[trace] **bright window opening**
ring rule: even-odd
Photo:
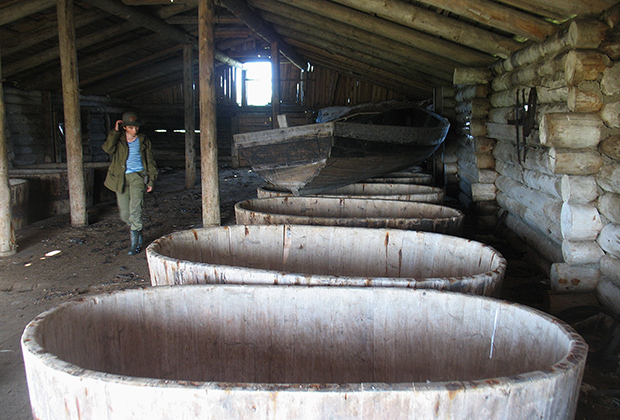
[[[247,106],[263,106],[269,104],[272,98],[272,75],[270,62],[251,62],[243,64],[246,71],[245,85],[247,102]],[[241,83],[237,83],[237,100],[239,105],[242,105],[241,101],[242,95],[241,89],[243,88]],[[237,80],[242,81],[242,70],[237,68]]]

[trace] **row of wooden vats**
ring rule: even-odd
[[[153,287],[85,298],[48,311],[30,323],[23,334],[22,343],[33,413],[36,419],[481,419],[573,419],[588,348],[584,341],[565,323],[532,308],[497,300],[507,261],[492,247],[461,237],[464,215],[460,210],[443,206],[443,189],[432,187],[429,175],[408,173],[406,179],[382,179],[348,186],[321,196],[296,197],[269,187],[258,188],[257,198],[236,204],[236,225],[178,231],[154,241],[146,250]]]

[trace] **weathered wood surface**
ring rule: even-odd
[[[600,266],[602,275],[607,277],[616,285],[620,288],[620,259],[606,253],[600,260]]]
[[[597,241],[603,250],[609,254],[617,258],[620,258],[620,226],[613,223],[609,223],[602,228],[598,237]]]
[[[367,121],[357,122],[353,119],[349,122],[336,121],[233,135],[240,153],[260,176],[268,182],[299,195],[316,194],[390,172],[404,169],[420,163],[434,153],[443,141],[449,128],[449,122],[444,118],[421,108],[406,106],[369,116]],[[383,123],[383,116],[389,116],[390,126]]]
[[[43,314],[28,325],[21,340],[34,417],[44,420],[91,418],[125,420],[141,417],[155,420],[204,418],[274,420],[342,418],[353,419],[380,418],[458,420],[474,419],[568,420],[574,417],[587,354],[587,344],[574,330],[549,315],[521,305],[461,294],[389,288],[265,287],[214,285],[141,289],[87,297]]]
[[[570,241],[566,240],[562,242],[562,251],[564,259],[567,264],[574,265],[598,264],[603,256],[605,255],[603,251],[596,241]]]
[[[583,175],[591,175],[596,174],[603,165],[603,160],[598,151],[589,149],[577,149],[555,148],[549,148],[548,164],[549,170],[556,174]]]
[[[215,8],[213,0],[199,1],[198,15],[199,19],[199,86],[203,87],[199,89],[200,137],[202,211],[203,226],[215,226],[220,225],[220,202],[218,178],[218,158],[216,116],[216,102],[214,61],[215,57],[214,28],[214,22]]]
[[[540,143],[548,147],[577,149],[584,148],[596,147],[601,140],[603,136],[604,123],[598,115],[593,113],[570,113],[564,114],[552,113],[543,115],[539,130]]]
[[[563,262],[563,257],[560,242],[554,240],[547,235],[543,234],[540,230],[534,228],[515,215],[509,214],[506,218],[505,222],[508,228],[518,236],[522,240],[533,249],[535,250],[546,260],[551,263],[558,262]]]
[[[253,225],[294,224],[312,225],[404,229],[458,235],[462,233],[464,214],[456,209],[432,204],[393,200],[313,197],[276,197],[247,200],[235,204],[234,209],[237,224]]]
[[[443,203],[445,196],[445,191],[441,188],[415,184],[375,183],[355,183],[343,187],[330,190],[322,194],[310,195],[308,196],[321,197],[356,198],[398,200],[433,203],[438,204]],[[291,192],[282,190],[268,185],[257,188],[257,197],[262,198],[292,196]]]
[[[17,249],[12,225],[11,198],[11,187],[9,181],[9,172],[8,141],[6,135],[6,127],[4,93],[4,89],[0,84],[0,257],[10,256],[15,254]],[[0,63],[0,81],[2,74]]]
[[[620,162],[620,135],[612,135],[603,140],[599,146],[602,153],[615,160]]]
[[[614,164],[604,165],[596,175],[596,179],[598,184],[603,190],[620,194],[620,163]]]
[[[83,227],[88,225],[88,219],[84,173],[80,106],[76,39],[74,23],[73,0],[58,0],[57,7],[61,71],[63,90],[63,108],[64,112],[69,196],[71,224],[75,227]]]
[[[596,200],[599,194],[595,176],[583,176],[563,175],[561,178],[561,194],[563,202],[576,203],[588,203]]]
[[[212,283],[328,285],[337,286],[373,286],[433,288],[487,295],[497,295],[505,270],[505,260],[497,251],[483,244],[452,236],[404,230],[296,225],[238,225],[234,226],[177,232],[154,241],[146,250],[152,285]]]
[[[562,206],[561,215],[561,220],[562,234],[564,239],[574,241],[594,241],[603,227],[603,225],[600,215],[596,206],[592,204],[572,203],[564,202]]]
[[[608,192],[601,195],[598,199],[598,208],[601,214],[611,221],[617,225],[620,225],[620,194],[616,194]]]
[[[192,188],[196,181],[196,162],[195,133],[195,91],[194,87],[193,52],[191,45],[183,45],[183,91],[184,113],[185,141],[185,188]]]
[[[598,265],[591,265],[577,266],[566,263],[557,263],[552,265],[550,277],[550,283],[552,291],[556,293],[565,293],[586,292],[595,291],[600,279],[600,271]]]
[[[22,229],[28,225],[28,214],[29,192],[29,184],[28,180],[22,179],[9,179],[11,191],[11,197],[10,201],[11,205],[11,210],[12,224],[14,231]]]
[[[620,313],[620,287],[613,282],[607,277],[601,277],[596,289],[597,296],[603,306],[609,308],[616,313]]]

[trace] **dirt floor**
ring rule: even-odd
[[[128,256],[129,236],[127,227],[119,220],[115,204],[111,202],[98,205],[89,212],[89,227],[72,229],[68,216],[60,216],[33,223],[17,233],[18,252],[14,256],[0,259],[0,394],[0,420],[22,420],[31,419],[27,388],[20,347],[20,336],[27,323],[43,311],[80,296],[130,288],[150,287],[146,257],[144,251],[136,256]],[[147,243],[168,233],[202,226],[200,191],[199,183],[193,189],[184,189],[184,176],[183,171],[164,169],[153,193],[147,195],[145,202],[145,238]],[[470,226],[465,235],[496,247],[509,261],[502,298],[544,309],[548,307],[547,281],[527,260],[527,255],[497,235],[477,233],[475,228]],[[618,353],[616,349],[601,361],[588,363],[578,407],[577,419],[598,420],[620,418],[620,372],[618,368]],[[265,183],[247,168],[234,169],[224,166],[220,171],[221,210],[222,224],[234,224],[234,203],[256,196],[256,187]],[[592,341],[591,348],[599,350],[610,332],[606,329],[601,330],[600,321],[596,326],[584,326],[584,336]]]

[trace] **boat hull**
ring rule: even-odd
[[[401,170],[420,163],[432,155],[444,139],[449,127],[447,120],[428,112],[433,116],[436,126],[424,127],[392,126],[345,122],[331,122],[270,130],[252,133],[236,134],[234,139],[239,152],[259,175],[272,184],[290,191],[296,195],[314,194],[340,187],[386,173]]]

